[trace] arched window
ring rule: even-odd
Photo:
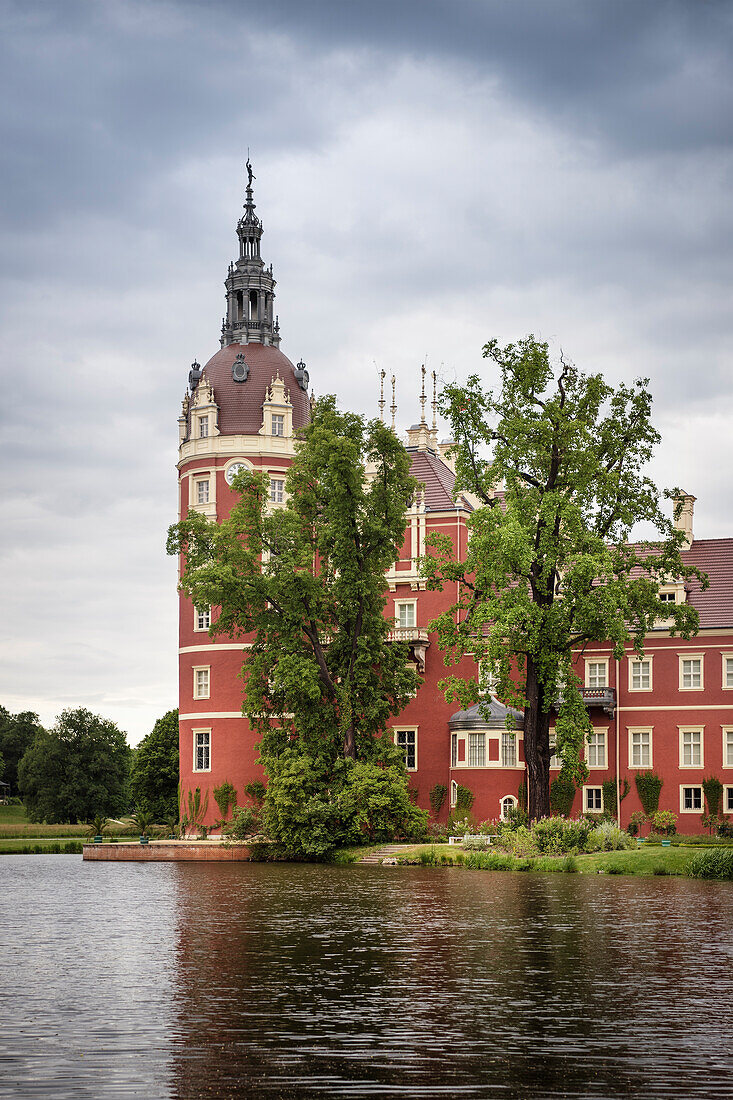
[[[256,321],[259,319],[258,314],[258,294],[255,290],[251,291],[249,296],[250,314],[250,321]]]
[[[450,805],[455,806],[457,802],[458,794],[458,785],[457,781],[453,780],[450,787]]]
[[[513,796],[505,796],[501,799],[500,806],[500,814],[501,820],[507,820],[509,815],[510,811],[516,809],[518,802],[517,798]]]
[[[235,320],[240,322],[243,318],[243,293],[241,290],[236,292],[236,315]]]

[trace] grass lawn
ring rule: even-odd
[[[27,819],[24,805],[0,805],[0,826],[10,824],[14,825],[27,823]]]
[[[63,853],[66,845],[74,845],[74,851],[81,852],[81,845],[88,842],[88,838],[84,836],[64,836],[55,838],[0,838],[0,855],[21,854],[31,854],[47,852]]]

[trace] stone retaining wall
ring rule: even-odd
[[[101,861],[138,861],[142,862],[175,861],[248,861],[250,857],[250,847],[240,844],[223,844],[217,841],[188,842],[172,841],[154,841],[147,844],[137,843],[115,843],[87,844],[83,845],[83,859]]]

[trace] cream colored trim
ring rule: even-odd
[[[706,649],[719,649],[722,643],[712,643],[704,644],[700,639],[706,637],[717,637],[726,638],[733,635],[733,628],[714,628],[701,628],[699,632],[695,637],[695,652]],[[652,638],[655,642],[668,637],[672,645],[660,645],[656,644],[644,645],[644,654],[650,651],[669,652],[681,652],[676,648],[680,641],[679,635],[672,636],[662,631],[655,631],[646,638]],[[583,649],[583,657],[591,656],[595,654],[610,655],[612,651],[608,648],[595,650]],[[625,644],[629,647],[624,650],[625,655],[630,656],[634,652],[630,643]]]
[[[395,615],[396,627],[404,626],[407,628],[417,628],[418,624],[417,607],[418,602],[417,599],[401,599],[395,599]],[[399,608],[402,606],[412,606],[414,610],[413,623],[401,624],[400,619]]]
[[[192,729],[192,744],[193,754],[192,769],[193,773],[199,774],[211,772],[212,748],[212,732],[211,728],[202,728],[200,729]],[[208,734],[209,740],[208,748],[209,750],[209,767],[200,769],[196,767],[196,742],[198,734]]]
[[[679,793],[680,813],[689,814],[695,814],[699,815],[704,813],[705,803],[703,789],[701,783],[687,783],[679,785]],[[701,804],[700,808],[694,808],[686,809],[684,806],[684,788],[693,788],[699,790],[700,794]]]
[[[628,735],[628,752],[627,759],[629,768],[649,768],[653,767],[653,726],[645,726],[643,727],[628,727],[627,731]],[[649,759],[647,763],[633,763],[633,734],[649,734]]]
[[[194,700],[207,699],[211,698],[211,666],[195,666],[192,668],[193,680],[193,696]],[[198,686],[198,677],[197,673],[206,672],[206,688],[200,692]]]
[[[699,770],[704,768],[704,734],[705,726],[697,725],[678,726],[679,736],[679,770]],[[700,733],[700,762],[696,764],[684,764],[684,734]]]
[[[722,690],[733,690],[733,683],[729,684],[727,682],[727,662],[731,661],[731,672],[733,676],[733,653],[729,652],[724,652],[721,654],[722,674]]]
[[[185,713],[179,715],[179,720],[194,721],[220,719],[242,719],[246,720],[241,711],[236,712],[205,712]]]
[[[525,762],[520,759],[519,744],[524,741],[522,731],[479,729],[458,729],[451,731],[450,758],[450,771],[459,770],[495,770],[524,772]],[[469,737],[470,733],[483,733],[485,737],[485,765],[469,765]],[[516,756],[516,763],[512,765],[503,765],[501,757],[501,738],[503,733],[513,733],[515,742]],[[489,744],[492,740],[498,744],[498,759],[490,759]],[[458,760],[458,745],[462,739],[464,743],[464,760]],[[452,762],[452,738],[456,736],[456,764]]]
[[[628,656],[628,689],[629,693],[649,692],[653,691],[653,655],[645,655],[642,659],[635,654]],[[638,663],[648,663],[649,667],[649,687],[633,687],[633,675],[634,665]]]
[[[418,755],[419,725],[399,724],[392,727],[394,743],[397,744],[397,732],[414,732],[415,736],[415,764],[414,768],[405,768],[410,773],[418,772]]]
[[[192,439],[180,446],[178,467],[180,471],[187,463],[196,459],[206,460],[227,459],[245,461],[245,455],[249,461],[254,458],[269,459],[276,457],[293,458],[298,444],[294,436],[265,436],[258,433],[253,435],[232,434],[210,436],[204,440]]]
[[[583,812],[603,812],[604,808],[603,803],[603,789],[601,784],[591,784],[583,785],[582,792]],[[589,790],[600,791],[601,793],[601,805],[600,810],[596,807],[588,807],[588,794]]]
[[[705,678],[704,673],[704,653],[700,652],[682,652],[678,651],[679,671],[679,690],[684,692],[697,691],[703,691],[705,686],[704,682]],[[700,660],[700,685],[693,687],[687,687],[683,686],[683,662],[688,661],[693,661]]]
[[[722,726],[722,768],[733,768],[733,740],[731,743],[730,756],[727,755],[728,741],[728,734],[733,735],[733,726]]]
[[[450,805],[454,807],[457,803],[457,792],[458,784],[456,780],[451,780],[450,785]]]
[[[617,709],[621,711],[638,711],[659,712],[678,711],[682,712],[687,711],[701,711],[718,710],[720,711],[733,710],[733,704],[687,704],[656,706],[640,704],[632,706],[623,706]]]
[[[499,798],[499,808],[500,820],[507,820],[504,816],[504,803],[506,799],[511,799],[514,809],[516,809],[518,805],[518,800],[515,795],[505,794]]]
[[[199,614],[199,610],[195,605],[193,608],[193,621],[194,619],[193,628],[194,632],[199,633],[208,633],[211,622],[211,607],[208,608],[209,626],[204,626],[202,627],[198,625]],[[200,609],[205,611],[205,608]]]
[[[723,784],[723,793],[722,812],[726,814],[733,812],[733,784]]]
[[[609,658],[605,657],[600,657],[590,658],[585,656],[585,688],[598,687],[604,687],[609,686]],[[590,684],[590,665],[600,665],[604,666],[604,684]]]
[[[235,650],[242,651],[252,647],[252,643],[245,643],[234,644],[222,643],[214,643],[179,647],[179,654],[198,652],[204,652],[220,650]]]
[[[588,768],[596,770],[608,770],[608,739],[609,727],[603,728],[593,727],[591,732],[597,737],[601,739],[603,750],[603,764],[591,764],[589,758],[589,751],[590,745],[587,738],[585,744],[585,760]]]

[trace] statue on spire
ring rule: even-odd
[[[248,189],[252,189],[252,181],[257,178],[254,176],[252,167],[248,153],[248,157],[246,163],[246,168],[248,175]]]

